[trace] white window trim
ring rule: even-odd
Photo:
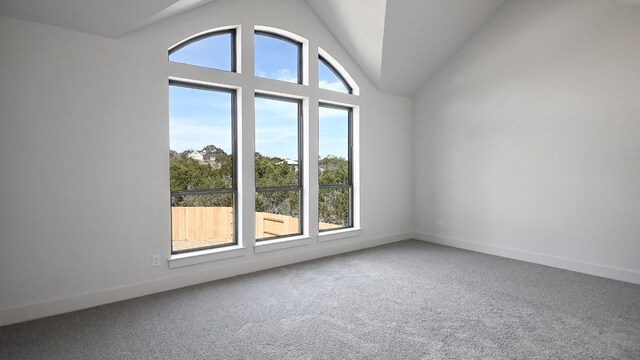
[[[169,268],[175,268],[193,265],[213,261],[241,257],[247,254],[248,252],[246,248],[239,245],[235,245],[231,246],[190,252],[170,255],[169,260]]]
[[[312,237],[304,235],[285,237],[271,240],[265,240],[257,242],[254,247],[254,251],[257,255],[257,253],[262,253],[277,250],[285,249],[295,247],[303,246],[312,244]]]
[[[319,243],[331,241],[347,239],[361,236],[364,231],[360,228],[350,227],[352,228],[345,228],[336,230],[328,231],[324,231],[318,234],[318,239]]]
[[[347,95],[360,96],[360,88],[352,77],[341,64],[337,61],[327,52],[319,47],[318,50],[318,55],[325,59],[334,69],[338,71],[352,89],[352,93]]]

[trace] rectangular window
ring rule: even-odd
[[[352,108],[321,103],[319,109],[319,203],[319,231],[326,231],[353,227],[353,201],[352,146]]]
[[[262,95],[257,94],[255,100],[255,140],[256,218],[256,237],[257,241],[302,234],[302,104],[301,100]]]
[[[184,82],[169,81],[170,107],[170,179],[172,234],[172,254],[237,244],[236,232],[237,216],[236,207],[237,195],[236,162],[236,92],[231,90]]]

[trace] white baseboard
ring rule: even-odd
[[[401,233],[368,240],[362,240],[345,242],[335,241],[332,246],[317,247],[291,255],[291,254],[271,258],[240,262],[211,270],[174,276],[141,283],[137,283],[63,298],[0,310],[0,326],[21,322],[88,308],[188,286],[267,269],[352,251],[373,247],[409,239],[412,237],[412,233]]]
[[[548,266],[612,279],[636,284],[640,284],[640,272],[632,270],[617,268],[559,257],[517,249],[465,240],[453,239],[431,234],[417,232],[413,234],[413,238],[424,241],[478,252],[503,257],[534,263]]]

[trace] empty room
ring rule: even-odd
[[[640,0],[0,0],[0,359],[640,359]]]

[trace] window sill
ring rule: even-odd
[[[362,228],[348,228],[346,229],[341,229],[332,231],[328,231],[319,233],[318,238],[318,242],[324,242],[349,238],[357,237],[362,234]]]
[[[254,249],[255,253],[260,253],[277,250],[307,245],[311,244],[311,238],[304,235],[289,237],[285,238],[269,240],[258,242],[256,242]]]
[[[243,256],[246,254],[246,248],[236,245],[234,246],[190,252],[186,253],[171,255],[169,259],[169,268],[175,268],[203,263],[218,260],[233,258]]]

